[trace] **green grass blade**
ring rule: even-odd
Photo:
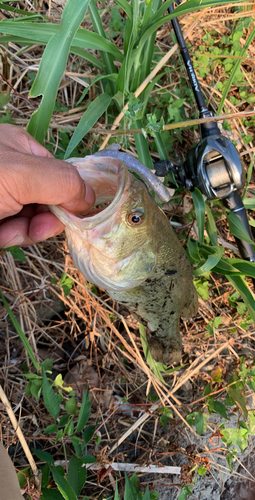
[[[217,229],[213,215],[208,203],[206,201],[206,212],[207,214],[206,229],[211,242],[214,246],[218,246]]]
[[[69,143],[65,154],[64,159],[67,159],[71,154],[73,150],[94,125],[106,110],[110,104],[112,99],[108,94],[101,94],[93,101],[89,107],[85,112],[82,117]]]
[[[47,42],[44,41],[38,42],[38,39],[32,39],[22,38],[17,36],[11,35],[4,35],[0,37],[0,43],[5,44],[11,42],[22,46],[29,47],[35,44],[46,45]],[[70,49],[70,53],[74,54],[90,62],[93,66],[103,70],[104,66],[102,62],[95,56],[91,53],[84,49],[79,47],[75,47],[72,45]]]
[[[252,240],[246,229],[241,221],[235,213],[231,212],[230,212],[226,215],[228,221],[229,227],[231,234],[240,239],[246,241],[246,242],[254,245],[255,244]]]
[[[74,54],[86,60],[92,64],[93,66],[98,68],[102,70],[104,69],[104,66],[102,62],[95,56],[86,50],[78,47],[75,47],[71,46],[70,51],[70,53]]]
[[[191,192],[195,209],[197,224],[198,225],[199,239],[200,243],[204,243],[204,235],[205,215],[205,202],[203,197],[200,191],[196,188]]]
[[[230,265],[234,266],[238,271],[245,276],[249,276],[255,278],[255,264],[251,262],[239,259],[230,258],[226,260]]]
[[[86,12],[89,0],[79,1],[81,0],[68,0],[63,11],[58,33],[52,37],[47,45],[43,55],[37,75],[30,92],[31,97],[43,96],[39,109],[33,114],[28,125],[27,129],[30,134],[41,143],[43,142],[51,119],[60,82],[66,67],[68,57],[73,37],[82,21]]]
[[[111,75],[98,75],[94,78],[92,82],[89,86],[85,88],[80,98],[77,103],[78,106],[82,101],[92,86],[96,84],[99,81],[107,78],[108,79],[114,82],[116,82],[118,77],[119,76],[115,73]]]
[[[241,276],[227,276],[227,278],[232,285],[238,292],[241,296],[249,311],[251,315],[254,322],[255,322],[255,298],[244,280]]]
[[[239,69],[242,62],[242,59],[238,59],[235,64],[230,75],[227,80],[227,81],[219,106],[217,113],[217,115],[220,115],[222,111],[224,103],[229,91],[236,74]],[[246,55],[246,52],[253,40],[255,36],[255,27],[254,27],[247,39],[245,44],[243,48],[240,53],[241,58],[242,57]]]
[[[250,164],[247,172],[246,183],[246,184],[242,198],[243,203],[247,192],[253,170],[254,164],[255,152],[252,156]],[[255,197],[254,199],[254,208],[255,206]]]
[[[24,16],[26,19],[26,17],[35,18],[42,18],[46,17],[39,14],[32,12],[30,12],[7,5],[4,5],[4,0],[2,0],[2,2],[0,4],[0,9],[12,12],[15,12],[16,14],[20,14]],[[17,21],[21,19],[19,18],[17,19],[13,18]],[[6,0],[8,1],[10,0]]]
[[[255,197],[253,198],[246,198],[242,200],[244,205],[246,209],[255,209]]]
[[[17,36],[25,40],[40,44],[47,44],[51,38],[59,32],[59,25],[56,24],[26,21],[18,24],[11,21],[4,21],[0,21],[0,33]],[[114,44],[114,43],[106,39],[98,34],[91,31],[79,28],[76,33],[72,41],[71,50],[77,47],[108,52],[115,58],[121,62],[123,61],[123,56],[119,50]]]
[[[134,134],[135,140],[136,148],[138,155],[139,161],[149,168],[153,170],[153,163],[150,154],[149,149],[148,142],[143,135],[139,134]],[[142,128],[142,125],[143,126],[141,121],[136,121],[134,124],[135,128]]]
[[[210,255],[204,263],[198,268],[193,271],[193,275],[198,276],[199,276],[208,272],[212,270],[218,263],[222,257],[224,251],[224,247],[214,247],[214,254]]]
[[[83,396],[82,403],[79,413],[78,421],[77,423],[76,432],[82,432],[86,424],[90,414],[91,408],[89,397],[89,391],[88,386]]]
[[[20,339],[24,346],[34,366],[37,371],[40,370],[40,366],[37,362],[34,355],[32,348],[27,339],[17,320],[9,306],[9,305],[5,298],[3,294],[0,289],[0,297],[7,311],[13,325],[20,338]]]
[[[132,10],[129,3],[125,0],[115,0],[116,2],[126,14],[129,19],[131,20],[132,18]]]
[[[106,40],[106,36],[98,10],[96,4],[94,0],[90,0],[89,7],[89,12],[93,26],[95,32],[100,35],[100,36]],[[118,72],[114,64],[114,60],[112,55],[107,52],[101,52],[101,58],[104,65],[106,74],[110,74]],[[110,82],[110,86],[112,95],[114,95],[115,91],[115,87],[113,83],[114,82]]]

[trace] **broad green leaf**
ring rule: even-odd
[[[82,455],[80,459],[81,460],[83,464],[94,463],[96,462],[96,458],[93,456],[89,454],[85,454],[87,455]]]
[[[82,452],[82,449],[80,443],[81,443],[81,439],[76,436],[73,436],[70,438],[72,443],[74,447],[76,456],[80,456]]]
[[[221,429],[222,436],[221,440],[225,443],[226,443],[228,448],[233,445],[238,445],[241,451],[243,452],[246,448],[248,444],[248,438],[249,432],[247,429],[243,428],[227,428],[225,429]]]
[[[76,432],[79,432],[83,430],[87,422],[88,418],[90,414],[91,408],[89,397],[89,389],[88,386],[83,396],[82,403],[79,413],[78,421],[77,423]]]
[[[150,351],[150,350],[147,339],[145,326],[140,323],[139,325],[139,329],[141,341],[146,361],[153,372],[159,379],[159,380],[165,384],[165,382],[161,374],[161,371],[165,372],[166,366],[161,363],[154,360]]]
[[[255,242],[251,239],[251,235],[249,235],[246,229],[241,221],[235,213],[231,212],[227,213],[227,217],[231,234],[238,238],[254,245],[255,245]]]
[[[41,483],[43,487],[47,487],[49,485],[51,477],[50,472],[50,467],[47,463],[43,465],[41,469],[42,476]]]
[[[192,494],[192,490],[194,487],[194,485],[185,485],[182,489],[180,494],[177,499],[178,500],[186,500],[187,497]]]
[[[7,251],[9,251],[10,252],[14,259],[18,260],[22,262],[24,262],[26,259],[25,255],[23,251],[20,247],[16,246],[12,246],[14,247],[4,248],[5,253]]]
[[[73,150],[94,125],[109,106],[111,102],[111,97],[107,94],[101,94],[93,101],[83,115],[69,143],[65,154],[64,159],[68,158],[71,154]]]
[[[48,426],[47,426],[44,431],[44,434],[51,433],[56,433],[58,429],[58,428],[56,424],[52,424]]]
[[[225,405],[219,401],[217,401],[211,400],[209,404],[208,408],[210,412],[214,412],[219,414],[224,418],[228,420],[230,420],[229,419],[226,412],[227,409]]]
[[[3,294],[0,289],[0,297],[7,311],[13,325],[20,338],[20,339],[30,358],[36,370],[40,370],[40,366],[37,362],[34,355],[33,351],[27,339],[18,322],[16,318],[10,308]]]
[[[74,281],[68,276],[64,273],[62,273],[60,282],[58,283],[62,288],[65,296],[67,296],[70,294]]]
[[[211,242],[214,246],[218,246],[217,229],[215,222],[211,209],[209,206],[208,202],[206,202],[207,221],[206,222],[206,229]]]
[[[204,274],[212,270],[218,263],[222,257],[224,252],[224,248],[222,247],[214,247],[214,254],[210,255],[204,263],[198,268],[193,271],[193,275],[197,276],[200,275]]]
[[[84,429],[83,434],[83,441],[82,446],[83,446],[85,450],[85,448],[90,440],[91,440],[94,434],[95,430],[95,426],[91,425],[88,426],[88,427]]]
[[[51,471],[53,476],[53,478],[58,487],[58,488],[65,500],[77,500],[77,498],[72,488],[65,478],[57,471],[55,467],[51,467]]]
[[[238,379],[238,375],[236,373],[230,380],[230,384],[236,380],[236,384],[230,385],[226,388],[227,392],[232,399],[234,400],[241,410],[246,418],[248,418],[247,404],[245,396],[243,395],[244,389],[244,384]]]
[[[42,496],[40,496],[40,500],[63,500],[63,497],[59,491],[48,488],[43,487],[41,488],[42,494]]]
[[[196,187],[193,192],[191,192],[195,209],[197,224],[198,225],[199,239],[200,243],[204,243],[204,235],[205,215],[205,202],[202,194]]]
[[[240,276],[230,276],[228,275],[226,276],[229,281],[238,292],[241,296],[249,311],[254,322],[255,322],[255,298],[253,294],[250,290],[243,278]]]
[[[203,392],[203,397],[206,396],[212,392],[211,388],[211,384],[209,383],[208,383],[205,388]]]
[[[36,449],[33,448],[32,450],[35,454],[40,460],[49,464],[49,465],[53,465],[54,463],[54,459],[51,454],[47,452],[42,450]]]
[[[31,470],[30,466],[29,466],[17,473],[17,477],[19,482],[19,485],[21,489],[25,487],[26,484],[27,486],[27,476],[30,480],[31,478]]]
[[[60,406],[57,395],[55,393],[49,382],[44,369],[43,370],[43,387],[42,385],[43,397],[44,403],[47,410],[54,418],[56,420],[59,415],[60,411]]]
[[[78,406],[75,397],[71,397],[70,399],[65,402],[65,408],[67,412],[73,415],[76,415],[78,412]]]
[[[196,428],[198,434],[200,435],[206,430],[207,426],[207,420],[209,417],[209,415],[199,412],[194,412],[188,415],[187,415],[186,419],[189,424],[190,425],[194,425]]]
[[[68,482],[70,486],[71,486],[77,497],[78,498],[85,483],[87,474],[87,469],[83,466],[83,462],[74,455],[73,455],[70,460],[68,470]]]
[[[90,0],[68,0],[64,8],[58,32],[49,41],[43,54],[37,75],[30,91],[30,97],[37,97],[42,94],[42,100],[38,110],[32,115],[27,129],[30,134],[41,143],[43,142],[51,119],[60,82],[66,67],[68,57],[72,41],[75,34],[84,17],[89,1]]]

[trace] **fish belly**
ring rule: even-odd
[[[124,305],[138,318],[141,323],[146,324],[149,330],[148,341],[153,358],[158,361],[168,364],[179,363],[182,355],[182,339],[179,330],[180,317],[186,317],[193,316],[197,311],[197,294],[192,281],[192,272],[184,249],[179,255],[175,255],[175,261],[170,263],[166,261],[158,264],[153,272],[147,280],[139,286],[133,289],[127,291],[117,292],[108,291],[109,295],[118,302]]]

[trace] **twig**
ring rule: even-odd
[[[33,474],[34,481],[36,488],[40,490],[41,484],[41,472],[38,470],[32,455],[23,434],[21,429],[16,418],[9,401],[1,385],[0,386],[0,398],[4,406],[19,440],[23,448],[24,452],[31,467]]]
[[[172,474],[177,474],[177,475],[181,473],[181,468],[172,466],[163,466],[161,467],[154,465],[143,466],[139,464],[121,463],[102,464],[98,463],[88,464],[90,463],[82,465],[91,470],[99,470],[103,467],[106,469],[110,468],[116,471],[122,471],[142,473],[149,473]],[[65,466],[66,462],[62,460],[54,461],[54,466]]]
[[[16,90],[10,83],[3,75],[4,74],[0,73],[0,76],[5,82],[14,92],[17,96],[25,100],[34,106],[39,107],[39,106],[40,105],[35,102],[24,96],[16,91]]]

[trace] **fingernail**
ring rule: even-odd
[[[16,233],[16,235],[9,241],[5,242],[3,248],[7,248],[15,246],[19,246],[23,244],[25,240],[24,241],[24,236],[20,233]]]

